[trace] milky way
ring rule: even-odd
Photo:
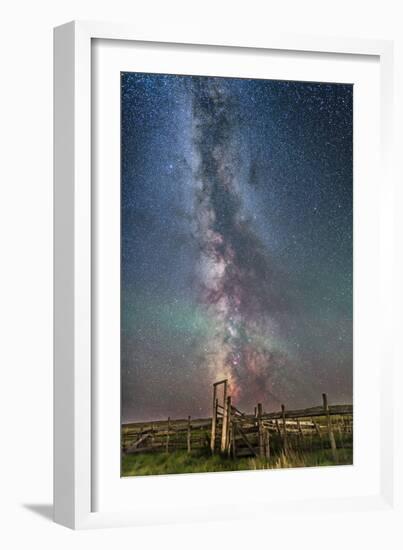
[[[272,284],[275,279],[270,261],[262,244],[243,215],[241,174],[242,150],[239,141],[239,111],[223,79],[208,82],[196,81],[193,87],[194,146],[197,157],[197,167],[195,171],[197,239],[200,244],[199,280],[202,303],[212,312],[216,325],[215,334],[204,343],[206,354],[205,360],[217,379],[229,378],[229,392],[236,401],[246,394],[258,399],[274,395],[270,385],[273,374],[280,368],[284,370],[287,358],[276,349],[275,341],[276,329],[275,316],[278,304],[282,297],[280,289],[273,291]]]
[[[248,411],[260,400],[266,407],[315,405],[319,402],[321,391],[327,391],[333,402],[352,401],[352,86],[342,85],[122,73],[122,420],[210,414],[211,383],[226,376],[235,404]]]

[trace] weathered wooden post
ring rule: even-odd
[[[264,428],[264,447],[265,457],[268,461],[270,458],[270,432],[268,427]]]
[[[323,406],[325,413],[327,421],[328,434],[334,462],[337,463],[337,449],[335,440],[334,435],[332,429],[331,418],[327,399],[327,395],[328,394],[324,393],[322,394],[323,400]]]
[[[219,402],[217,397],[216,399],[215,414],[215,416],[216,422],[214,438],[214,444],[213,442],[214,450],[215,450],[216,441],[217,435],[218,417]]]
[[[217,415],[217,400],[216,396],[217,392],[217,386],[215,383],[213,386],[213,402],[212,419],[211,434],[210,447],[212,454],[214,454],[215,446],[216,431]]]
[[[340,446],[340,447],[344,449],[343,436],[343,429],[342,418],[337,420],[337,428],[339,436]]]
[[[233,459],[237,458],[236,457],[236,448],[235,429],[235,424],[234,420],[231,424],[231,437],[232,455]]]
[[[303,441],[304,438],[304,434],[300,421],[299,417],[297,420],[297,425],[299,434],[302,441]]]
[[[190,453],[191,451],[191,424],[190,419],[191,421],[191,416],[188,416],[187,436],[187,452]]]
[[[169,453],[169,447],[170,429],[170,417],[168,417],[167,431],[166,442],[166,452]]]
[[[224,385],[223,406],[222,432],[221,435],[221,452],[225,452],[227,444],[227,426],[228,414],[226,403],[227,405],[227,383],[226,379],[223,383]]]
[[[227,415],[226,444],[226,448],[228,456],[230,454],[231,442],[230,435],[231,437],[231,423],[232,425],[231,418],[231,411],[232,407],[231,400],[231,396],[227,396]]]
[[[313,421],[314,427],[320,443],[321,448],[323,449],[323,445],[322,436],[318,423],[317,423],[314,418],[312,421]]]
[[[288,440],[287,433],[286,422],[285,407],[283,403],[281,406],[282,414],[283,434],[283,443],[284,451],[287,452],[288,452]]]
[[[262,404],[258,402],[257,409],[258,434],[259,442],[259,454],[261,458],[265,458],[265,452],[264,437],[262,421],[261,416],[262,418]]]
[[[316,433],[319,439],[323,438],[322,437],[320,429],[318,424],[313,418],[313,421],[311,422],[313,422]]]

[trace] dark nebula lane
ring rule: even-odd
[[[210,416],[212,382],[227,376],[235,405],[250,412],[259,400],[267,410],[284,403],[293,408],[319,404],[322,392],[327,392],[332,403],[352,402],[352,85],[122,73],[122,421],[131,421],[171,417]]]

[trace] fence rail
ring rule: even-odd
[[[227,380],[222,380],[213,385],[213,413],[211,418],[181,419],[171,419],[122,425],[122,451],[127,454],[150,452],[172,452],[178,450],[185,450],[189,452],[200,450],[223,453],[232,458],[251,456],[269,459],[272,454],[287,453],[291,450],[310,451],[317,449],[330,449],[337,464],[337,449],[352,446],[353,430],[353,405],[328,405],[327,394],[322,394],[322,405],[298,410],[287,410],[283,404],[280,411],[265,412],[261,403],[258,403],[253,414],[244,413],[232,404],[231,397],[228,393]],[[223,395],[221,404],[217,397],[217,387],[223,385]]]

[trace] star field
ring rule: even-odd
[[[122,256],[121,261],[121,345],[122,421],[210,415],[211,383],[223,376],[228,377],[236,406],[250,412],[259,400],[268,411],[284,402],[288,408],[316,405],[320,402],[321,392],[328,392],[330,403],[352,402],[352,288],[353,204],[352,173],[353,89],[352,85],[128,73],[121,73]]]

